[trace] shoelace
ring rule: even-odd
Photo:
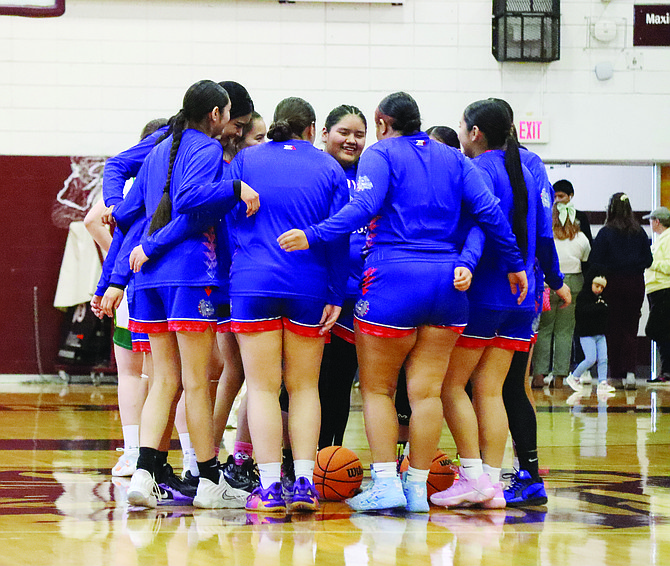
[[[515,472],[508,473],[502,474],[502,479],[510,481],[510,486],[506,489],[510,489],[513,492],[517,491],[519,488],[523,487],[523,481],[519,478],[519,473],[516,469]]]
[[[157,501],[163,500],[167,500],[169,497],[169,495],[167,491],[162,489],[155,480],[154,480],[152,488],[152,494],[156,497]]]

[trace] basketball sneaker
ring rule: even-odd
[[[235,459],[233,455],[229,455],[227,460],[223,467],[223,473],[226,480],[230,486],[251,493],[260,483],[257,467],[251,458],[245,459],[242,464],[236,464]]]
[[[407,500],[403,491],[402,483],[398,475],[390,478],[383,478],[375,477],[369,486],[359,494],[345,501],[350,507],[356,511],[367,511],[388,509],[407,506]]]
[[[580,381],[580,378],[575,377],[573,374],[569,374],[566,378],[565,381],[573,391],[578,392],[580,392],[583,388],[583,386]]]
[[[194,507],[211,509],[218,508],[244,508],[248,493],[242,490],[231,487],[225,480],[222,470],[219,469],[219,481],[217,485],[205,477],[200,477],[196,494],[193,500]]]
[[[498,482],[493,484],[494,494],[492,498],[482,503],[480,507],[487,509],[502,509],[506,507],[506,500],[504,494],[504,486],[502,482]]]
[[[275,482],[264,490],[260,484],[246,499],[246,510],[253,511],[271,513],[285,513],[287,508],[282,492],[282,486],[281,482]]]
[[[402,479],[402,486],[404,495],[407,501],[406,507],[407,511],[418,513],[429,512],[429,506],[427,492],[427,486],[425,482],[417,481],[408,482],[404,476]]]
[[[295,511],[316,511],[319,507],[318,494],[313,484],[306,477],[299,477],[294,483],[291,496],[288,500],[288,510],[292,512]]]
[[[117,451],[123,452],[111,471],[111,475],[117,477],[123,477],[132,476],[136,469],[137,461],[139,454],[139,448],[117,448]]]
[[[488,500],[492,499],[495,494],[495,488],[491,483],[488,474],[484,473],[476,480],[469,479],[459,469],[459,476],[452,486],[444,491],[433,494],[430,499],[433,504],[446,507],[467,507],[476,504],[483,503]]]
[[[137,469],[132,476],[127,495],[128,501],[131,505],[139,507],[156,508],[158,500],[162,499],[167,496],[159,487],[151,473],[143,469]]]
[[[174,472],[171,464],[166,464],[163,469],[156,472],[156,481],[165,495],[158,503],[162,505],[191,505],[197,492],[197,488],[180,479]]]
[[[511,485],[504,490],[504,496],[506,501],[507,507],[515,507],[539,505],[544,505],[548,501],[543,481],[538,478],[533,478],[530,473],[524,470],[519,470],[513,477]]]
[[[604,381],[599,381],[597,385],[597,394],[604,393],[611,393],[617,390],[606,381],[608,380],[602,380]]]
[[[283,491],[283,497],[286,499],[291,499],[293,488],[296,480],[293,462],[294,460],[284,457],[281,468],[281,483]]]
[[[182,481],[186,484],[196,489],[197,489],[199,482],[199,475],[194,476],[190,470],[186,470],[182,475]]]

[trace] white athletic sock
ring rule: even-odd
[[[258,466],[260,477],[261,485],[263,489],[268,489],[272,484],[280,481],[281,475],[281,462],[272,462],[274,463],[258,464]]]
[[[375,472],[377,478],[391,478],[397,476],[396,466],[396,462],[385,462],[383,463],[373,463],[372,468]]]
[[[127,425],[122,427],[122,431],[124,440],[124,450],[133,449],[139,449],[139,425]]]
[[[413,468],[412,466],[409,466],[407,472],[406,481],[411,482],[417,482],[426,483],[429,473],[428,469],[425,470]]]
[[[192,449],[192,445],[190,440],[190,436],[188,432],[184,433],[180,433],[179,435],[179,439],[182,451],[185,454]]]
[[[467,459],[460,457],[460,464],[463,471],[464,476],[468,479],[475,480],[479,478],[483,473],[483,465],[481,459]]]
[[[494,468],[484,463],[483,466],[483,471],[488,474],[489,477],[492,484],[500,483],[501,469],[499,468]]]
[[[313,483],[313,473],[315,464],[315,460],[294,460],[294,470],[295,478],[304,477]]]

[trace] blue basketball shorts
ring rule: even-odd
[[[410,260],[396,261],[368,261],[363,273],[360,297],[355,305],[354,314],[359,330],[363,333],[383,337],[399,337],[411,335],[420,326],[431,326],[447,328],[459,333],[466,327],[468,316],[468,301],[466,293],[455,289],[453,282],[455,265],[453,261],[433,262]]]
[[[134,311],[131,315],[129,327],[132,332],[143,332],[148,334],[183,331],[194,332],[202,332],[209,328],[216,329],[217,323],[217,307],[225,297],[214,287],[165,286],[165,287],[135,290],[134,304]]]
[[[301,297],[240,296],[233,296],[231,300],[231,330],[236,333],[245,333],[264,332],[283,329],[287,329],[296,334],[308,337],[320,337],[319,333],[322,327],[320,323],[325,304],[323,300]]]
[[[471,305],[468,324],[457,342],[457,346],[468,348],[476,348],[495,347],[503,349],[525,352],[529,351],[533,335],[533,322],[536,316],[535,312],[531,310],[510,309],[504,310],[496,310],[483,306]]]

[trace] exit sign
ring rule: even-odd
[[[549,139],[547,122],[542,119],[529,119],[525,120],[520,120],[518,123],[517,132],[518,138],[520,143],[548,143]]]

